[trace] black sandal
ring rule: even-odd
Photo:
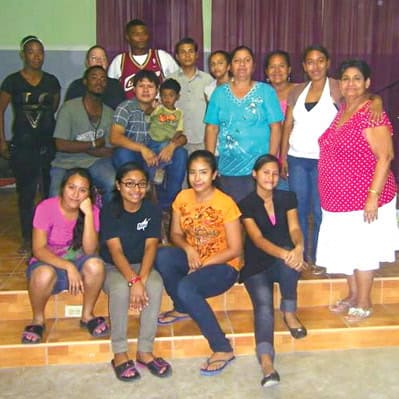
[[[147,363],[144,362],[136,359],[136,363],[147,368],[153,375],[158,377],[163,378],[171,376],[172,372],[172,369],[170,364],[162,358],[160,357],[156,357],[158,358],[155,358],[151,361]]]
[[[80,327],[83,328],[87,329],[91,336],[96,337],[104,337],[109,335],[109,327],[104,317],[95,317],[87,322],[82,321],[84,320],[80,320]],[[104,326],[104,330],[99,333],[95,331],[102,326]]]
[[[133,361],[129,360],[115,367],[114,360],[112,360],[111,363],[117,379],[124,382],[132,382],[136,380],[140,379],[141,375],[140,374],[137,370]],[[133,372],[133,374],[131,375],[125,375],[129,372]]]
[[[21,342],[24,344],[38,344],[42,341],[43,334],[45,327],[44,325],[34,324],[35,325],[30,325],[26,326],[22,334]],[[33,339],[28,339],[29,336],[33,337]]]

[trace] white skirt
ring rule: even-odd
[[[395,262],[395,251],[399,249],[399,230],[396,215],[396,197],[389,203],[384,205],[378,209],[378,219],[370,224],[363,221],[364,211],[340,212],[329,212],[322,209],[322,221],[319,233],[316,260],[316,264],[327,268],[327,272],[351,275],[355,269],[363,271],[379,269],[380,262]]]

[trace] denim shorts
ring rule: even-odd
[[[57,276],[57,280],[55,284],[53,289],[52,294],[53,295],[57,294],[63,291],[68,291],[69,287],[69,283],[66,270],[57,267],[42,261],[37,261],[28,265],[26,272],[26,276],[28,280],[31,278],[32,271],[37,268],[44,265],[52,267],[55,271]],[[100,259],[97,255],[86,255],[80,257],[77,259],[71,261],[80,272],[82,269],[85,262],[91,258],[95,258]]]

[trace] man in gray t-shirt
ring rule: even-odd
[[[67,101],[62,106],[58,115],[54,135],[57,151],[55,158],[52,162],[51,175],[50,196],[58,195],[59,187],[66,170],[75,167],[87,168],[92,176],[95,185],[104,195],[104,200],[108,201],[111,197],[114,185],[115,173],[111,160],[112,149],[108,139],[113,110],[102,102],[102,95],[106,86],[106,72],[101,66],[93,66],[86,70],[83,81],[87,91],[83,97]]]

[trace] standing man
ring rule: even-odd
[[[114,109],[123,101],[125,100],[124,92],[118,80],[113,78],[107,77],[107,82],[105,90],[102,96],[103,100],[103,103]],[[97,44],[91,47],[90,47],[86,54],[86,68],[93,66],[100,66],[106,71],[108,67],[108,60],[105,49],[101,46]],[[83,82],[83,78],[80,78],[73,81],[68,88],[65,97],[65,101],[84,96],[86,88]]]
[[[119,79],[125,93],[126,99],[131,99],[135,97],[133,83],[133,79],[137,72],[141,70],[153,71],[158,77],[161,82],[165,77],[178,70],[178,66],[172,56],[163,50],[149,48],[149,43],[150,35],[147,27],[144,22],[138,19],[134,19],[127,23],[125,30],[125,37],[128,42],[130,47],[130,51],[119,54],[112,61],[108,71],[108,76],[111,78]]]
[[[114,185],[115,172],[111,161],[112,149],[108,140],[112,119],[113,110],[102,102],[102,95],[106,87],[107,78],[105,70],[100,65],[87,68],[82,81],[87,89],[83,98],[73,99],[64,103],[58,115],[54,135],[57,152],[51,168],[51,178],[50,195],[54,196],[58,194],[61,181],[67,169],[74,167],[87,168],[93,180],[94,185],[102,191],[105,203],[111,199]]]
[[[187,137],[186,148],[190,154],[196,150],[204,149],[204,139],[205,125],[203,121],[207,104],[205,98],[204,89],[214,80],[211,75],[198,69],[196,65],[198,58],[198,44],[191,38],[187,37],[182,39],[175,46],[176,58],[180,66],[179,70],[169,76],[178,81],[181,87],[180,97],[176,104],[183,112],[184,116],[184,133]]]

